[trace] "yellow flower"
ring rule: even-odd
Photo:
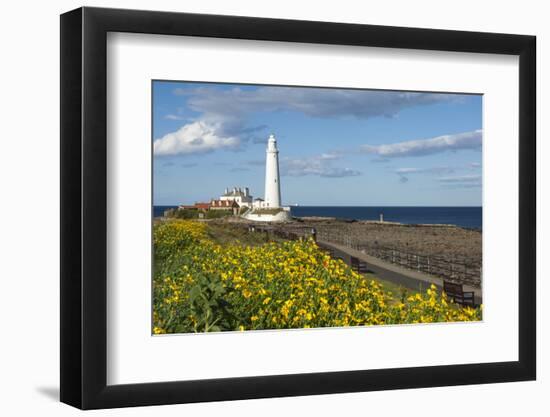
[[[426,291],[402,297],[385,290],[370,274],[357,274],[344,262],[332,259],[311,240],[281,241],[249,245],[237,241],[221,244],[211,238],[211,224],[190,220],[159,222],[154,227],[154,245],[156,264],[153,284],[154,296],[153,320],[154,332],[203,331],[205,320],[216,323],[223,330],[245,330],[243,326],[215,311],[204,312],[189,296],[191,290],[198,286],[206,293],[213,293],[215,297],[221,297],[230,313],[229,317],[249,317],[255,328],[314,327],[392,324],[423,322],[481,320],[482,308],[464,308],[454,303],[432,285]],[[180,265],[175,271],[173,265]]]

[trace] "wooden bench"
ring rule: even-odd
[[[355,257],[351,256],[351,269],[358,273],[364,273],[368,272],[367,263]]]
[[[463,291],[463,285],[446,281],[443,281],[443,290],[449,298],[453,300],[456,303],[463,305],[467,305],[475,308],[474,295],[474,291]]]

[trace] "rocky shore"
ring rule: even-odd
[[[319,242],[334,243],[355,249],[388,262],[395,263],[405,267],[428,273],[450,281],[471,285],[480,288],[482,279],[482,231],[473,229],[467,229],[451,225],[404,224],[389,222],[347,220],[324,217],[300,217],[288,222],[274,223],[254,223],[255,228],[270,231],[276,235],[278,231],[284,236],[290,233],[296,236],[311,236],[314,232]],[[214,221],[218,222],[238,224],[242,227],[250,227],[250,222],[240,218],[232,217]]]
[[[423,255],[440,256],[458,259],[464,258],[481,263],[482,255],[482,232],[478,230],[466,229],[452,225],[412,225],[389,222],[361,221],[346,220],[324,217],[301,217],[290,222],[267,224],[271,227],[282,230],[293,231],[300,234],[310,233],[314,228],[318,237],[325,240],[340,242],[357,246],[371,246],[386,247],[402,251]]]
[[[314,227],[319,235],[328,237],[332,235],[341,240],[347,239],[356,244],[367,246],[375,245],[392,248],[398,250],[426,255],[437,255],[459,258],[478,259],[481,263],[482,251],[482,231],[461,228],[453,225],[411,225],[395,223],[360,221],[348,222],[335,219],[312,219],[304,218],[297,222],[307,227]]]

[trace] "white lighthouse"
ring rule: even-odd
[[[281,192],[279,168],[277,143],[273,134],[271,134],[268,139],[266,154],[265,179],[265,200],[259,198],[253,201],[252,209],[244,213],[242,217],[248,220],[263,222],[280,222],[292,220],[290,208],[281,206]]]
[[[272,133],[268,140],[266,152],[265,190],[265,201],[264,203],[267,208],[277,208],[281,207],[280,177],[279,173],[278,152],[276,139]]]

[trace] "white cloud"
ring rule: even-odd
[[[154,152],[155,156],[204,153],[211,152],[217,149],[237,149],[240,144],[239,138],[234,136],[225,136],[220,133],[220,126],[201,121],[196,121],[185,125],[175,132],[169,133],[158,139],[154,139]]]
[[[428,139],[414,140],[384,145],[362,145],[361,150],[366,153],[374,154],[384,158],[419,156],[429,155],[449,151],[453,151],[467,149],[481,149],[482,137],[482,129],[478,130],[456,134],[440,136]]]
[[[297,177],[309,175],[313,175],[330,178],[337,178],[361,175],[361,172],[347,167],[344,168],[332,166],[332,162],[340,157],[330,154],[322,154],[322,155],[305,158],[283,158],[281,161],[281,174],[284,176],[292,176]]]
[[[184,117],[172,114],[168,114],[164,116],[164,119],[168,120],[172,120],[176,121],[187,120]]]
[[[395,171],[398,175],[420,174],[439,174],[450,173],[454,172],[454,168],[445,166],[440,167],[418,168],[400,168]]]
[[[481,175],[465,175],[461,176],[446,177],[440,178],[437,180],[445,186],[445,187],[454,189],[461,188],[478,188],[482,186],[482,179]]]
[[[343,177],[356,176],[361,175],[361,172],[359,171],[348,168],[344,168],[332,167],[334,168],[330,168],[324,169],[320,176],[325,177],[338,178]]]
[[[369,162],[376,163],[388,163],[390,160],[386,158],[374,158]]]
[[[465,176],[443,177],[438,179],[438,181],[445,183],[481,183],[481,176],[479,175],[463,175]]]
[[[416,168],[399,168],[394,171],[399,176],[399,180],[402,184],[408,182],[410,175],[422,174],[431,175],[437,175],[453,173],[455,171],[453,167],[442,166],[440,167]]]
[[[398,176],[401,183],[408,183],[410,175],[425,174],[423,175],[437,176],[445,174],[451,174],[458,170],[462,170],[465,168],[457,168],[445,166],[440,167],[418,168],[399,168],[394,171]],[[474,188],[481,187],[482,183],[482,179],[481,175],[461,175],[457,176],[451,176],[437,177],[434,179],[446,188]]]
[[[333,160],[341,158],[341,154],[335,152],[331,152],[329,153],[324,153],[319,156],[320,159],[325,160]]]
[[[188,120],[188,124],[177,131],[155,140],[155,155],[209,152],[216,149],[238,147],[248,143],[265,143],[267,136],[264,131],[268,126],[251,126],[247,124],[251,115],[260,112],[291,111],[318,118],[332,117],[366,119],[374,117],[394,117],[402,110],[408,108],[462,100],[462,96],[453,94],[444,94],[386,91],[318,88],[276,87],[239,88],[225,89],[212,86],[195,88],[175,88],[174,94],[186,97],[186,107],[200,114],[194,122]],[[187,131],[194,130],[201,125],[205,125],[211,137],[206,139],[202,147],[190,142]],[[179,115],[179,111],[164,117],[170,120],[185,120]],[[192,139],[202,138],[195,135]],[[328,159],[333,154],[327,154]]]

